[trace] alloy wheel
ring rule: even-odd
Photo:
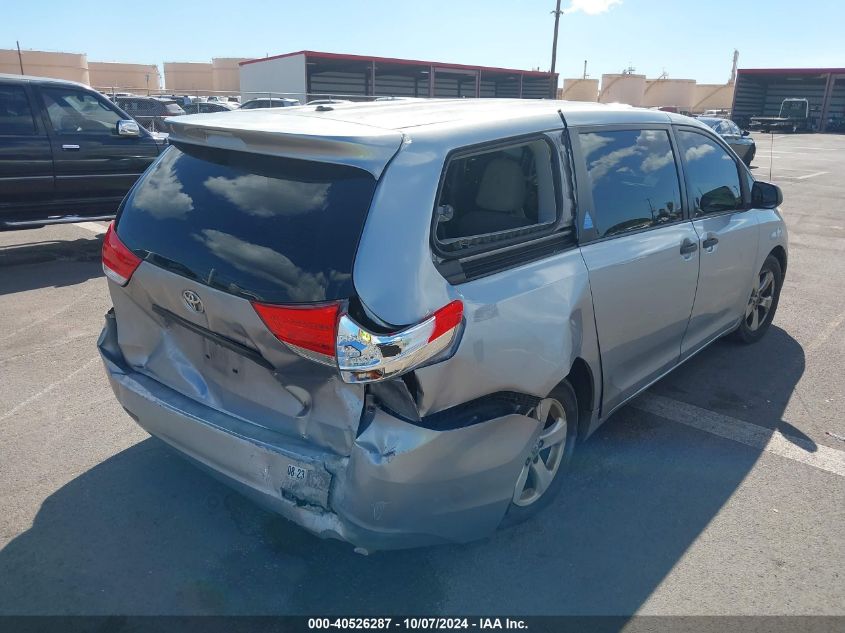
[[[745,318],[745,322],[748,328],[752,332],[758,330],[760,326],[764,323],[771,309],[775,290],[775,277],[772,271],[764,268],[761,272],[757,281],[754,286],[746,309]]]
[[[562,404],[554,398],[544,398],[534,409],[533,416],[543,424],[543,428],[521,470],[514,490],[513,503],[518,506],[528,506],[536,502],[549,488],[563,461],[568,435],[567,418]]]

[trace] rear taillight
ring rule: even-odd
[[[113,223],[111,223],[104,238],[102,250],[102,264],[104,272],[109,279],[122,286],[126,285],[142,260],[129,250],[122,242],[117,235]]]
[[[341,312],[341,302],[306,306],[282,306],[253,302],[253,307],[270,331],[297,354],[324,364],[337,366],[344,381],[350,383],[374,382],[397,376],[419,367],[446,359],[454,350],[459,340],[463,314],[463,303],[456,299],[419,323],[394,333],[377,335],[355,321],[347,314]]]
[[[339,302],[309,306],[281,306],[253,302],[253,307],[270,331],[281,341],[301,355],[326,364],[334,364],[336,323],[340,306]]]
[[[462,324],[463,306],[461,301],[456,300],[440,309],[418,324],[391,334],[375,334],[358,324],[345,314],[338,320],[337,345],[337,363],[344,381],[350,383],[373,382],[400,375],[415,368],[441,360],[451,354],[454,350]]]

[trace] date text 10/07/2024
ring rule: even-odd
[[[374,618],[308,618],[308,628],[312,630],[329,629],[371,629],[430,630],[457,629],[464,630],[527,630],[528,626],[524,620],[508,618],[456,618],[428,617],[398,618]]]

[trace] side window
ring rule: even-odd
[[[0,86],[0,135],[35,135],[36,129],[32,112],[26,92],[23,86]]]
[[[665,224],[681,220],[683,216],[680,193],[680,182],[669,135],[666,130],[625,130],[616,131],[580,133],[579,137],[586,164],[593,199],[592,222],[598,237],[605,237]]]
[[[741,209],[743,204],[738,168],[732,156],[715,141],[702,134],[687,130],[677,130],[677,138],[684,160],[685,170],[693,199],[693,210],[695,216]]]
[[[94,95],[83,91],[70,90],[63,88],[40,88],[53,129],[58,134],[116,135],[116,124],[122,117]]]
[[[480,236],[554,224],[558,216],[551,143],[540,139],[531,141],[455,157],[448,164],[437,205],[436,239],[446,248],[456,243],[467,244],[466,240]]]

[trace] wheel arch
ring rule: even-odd
[[[582,357],[576,357],[565,380],[572,386],[575,393],[578,406],[579,418],[578,439],[585,439],[589,432],[593,413],[596,407],[596,397],[597,391],[594,373],[588,363]]]
[[[769,254],[775,257],[778,261],[780,265],[781,269],[782,276],[785,277],[786,272],[787,268],[787,256],[786,251],[781,245],[777,245],[771,250]]]

